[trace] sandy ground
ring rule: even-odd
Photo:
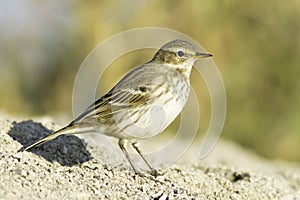
[[[76,136],[62,136],[29,152],[16,152],[21,146],[29,144],[58,127],[50,119],[18,120],[1,116],[0,121],[0,199],[287,199],[285,200],[300,199],[300,165],[278,161],[268,161],[230,142],[221,140],[211,154],[204,160],[199,161],[191,149],[184,158],[160,170],[161,176],[154,177],[142,170],[142,175],[135,175],[122,155],[112,153],[106,150],[105,146],[91,144]]]

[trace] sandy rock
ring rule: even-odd
[[[58,128],[50,121],[42,123],[30,120],[20,121],[1,119],[0,124],[0,199],[300,199],[300,169],[298,165],[277,161],[267,161],[252,153],[247,152],[240,147],[229,142],[220,142],[209,158],[203,161],[195,159],[191,162],[183,160],[159,171],[163,174],[155,178],[144,170],[140,176],[135,174],[123,158],[107,152],[105,147],[90,145],[76,136],[62,136],[28,152],[17,152],[19,148],[32,142],[48,134],[53,129]],[[114,166],[108,163],[115,163]]]

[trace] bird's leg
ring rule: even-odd
[[[119,139],[118,144],[123,153],[126,157],[126,158],[130,164],[136,174],[139,174],[135,167],[134,166],[125,147],[127,143],[127,140],[125,139]]]
[[[157,176],[158,174],[157,170],[153,168],[150,164],[145,158],[142,153],[139,147],[139,144],[137,142],[133,142],[132,145],[133,147],[144,161],[147,165],[151,171],[151,173],[152,175]]]

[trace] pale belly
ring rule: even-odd
[[[173,89],[172,91],[160,96],[161,97],[155,99],[152,103],[146,106],[146,104],[143,108],[129,109],[114,115],[114,119],[120,131],[113,133],[108,134],[113,136],[121,138],[131,138],[146,139],[154,136],[160,133],[167,127],[172,123],[182,110],[187,101],[189,93],[189,84],[187,84],[182,87]]]

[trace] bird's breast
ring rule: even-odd
[[[187,101],[189,94],[190,87],[189,82],[184,80],[173,78],[168,78],[164,83],[160,84],[159,83],[157,87],[153,87],[151,92],[150,101],[137,107],[130,109],[126,111],[126,117],[122,112],[122,116],[118,122],[119,126],[128,137],[141,138],[148,138],[156,135],[163,131],[166,127],[170,125],[175,119],[182,110]]]

